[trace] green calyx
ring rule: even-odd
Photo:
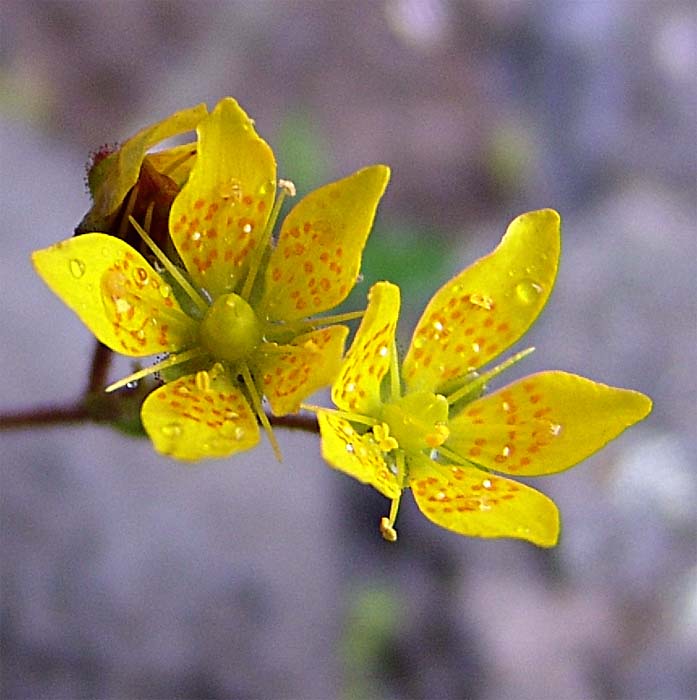
[[[262,332],[260,323],[255,313],[247,301],[237,294],[226,294],[217,298],[209,308],[200,326],[199,336],[201,345],[214,357],[218,360],[234,363],[245,359],[258,347],[262,339]]]

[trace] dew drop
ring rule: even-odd
[[[169,297],[171,292],[171,288],[170,286],[166,284],[162,284],[159,289],[160,293],[163,298],[167,298]]]
[[[221,198],[225,200],[233,198],[237,200],[241,199],[241,189],[240,182],[234,178],[230,180],[220,184],[218,189],[218,193]]]
[[[242,229],[245,234],[249,234],[251,233],[253,229],[253,225],[249,223],[248,223],[244,225]]]
[[[526,279],[518,283],[515,288],[516,296],[520,302],[526,305],[532,304],[536,301],[543,290],[543,287],[539,284],[531,280]]]
[[[132,390],[138,387],[138,380],[133,380],[126,383],[125,387]]]
[[[480,344],[476,342],[473,342],[471,345],[472,351],[476,353],[479,353],[481,348],[480,349]]]
[[[139,329],[136,333],[136,337],[140,340],[143,340],[146,336],[145,332],[143,329]]]
[[[130,303],[126,300],[120,297],[114,298],[115,309],[117,313],[122,314],[128,313],[132,307]]]
[[[443,325],[439,320],[435,320],[432,325],[435,330],[439,332],[443,330]]]
[[[202,235],[200,231],[195,231],[195,232],[191,234],[191,239],[194,241],[198,241],[201,239]]]
[[[492,483],[491,480],[487,479],[486,479],[482,481],[482,487],[486,489],[490,489],[492,487]]]
[[[436,499],[440,501],[442,501],[446,498],[446,494],[442,491],[439,491],[435,496]]]
[[[561,424],[557,424],[551,423],[549,428],[551,435],[555,436],[556,437],[560,435],[562,431],[562,426]]]
[[[349,443],[347,443],[345,447],[345,448],[348,453],[353,454],[354,452],[354,448],[353,444]]]
[[[511,454],[511,450],[510,446],[506,445],[507,446],[504,446],[501,453],[504,458],[508,458]]]
[[[69,264],[69,268],[72,276],[79,279],[84,275],[85,271],[85,265],[83,261],[76,258],[70,260]]]
[[[494,305],[493,299],[491,297],[483,295],[478,293],[475,293],[470,295],[469,299],[470,303],[486,310],[491,310]]]
[[[350,382],[346,385],[345,390],[347,392],[354,392],[356,389],[356,385],[354,382]]]
[[[510,404],[506,401],[502,402],[502,408],[504,412],[510,412],[511,408]]]
[[[387,346],[383,346],[379,349],[378,353],[381,357],[385,357],[389,354],[389,350]]]
[[[162,426],[161,430],[162,434],[168,437],[177,437],[182,434],[182,429],[179,423],[174,422]]]

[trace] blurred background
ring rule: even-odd
[[[650,394],[656,402],[652,417],[570,472],[534,481],[560,505],[564,527],[559,547],[545,552],[523,542],[470,540],[439,529],[420,516],[407,493],[400,515],[398,544],[382,542],[376,525],[389,506],[379,494],[323,465],[314,436],[281,430],[284,464],[276,463],[267,444],[244,456],[190,467],[156,456],[148,442],[93,424],[0,432],[2,621],[1,693],[3,698],[347,699],[686,700],[697,694],[696,337],[697,14],[690,0],[409,0],[194,2],[5,0],[0,6],[0,278],[3,306],[0,410],[4,413],[76,399],[86,383],[93,338],[32,272],[28,253],[70,235],[90,205],[83,179],[87,154],[183,107],[235,95],[277,154],[280,176],[295,180],[300,193],[373,162],[387,162],[394,171],[365,257],[363,280],[349,305],[356,309],[377,278],[402,283],[405,306],[399,333],[404,346],[425,302],[446,279],[495,247],[510,220],[523,211],[550,206],[563,213],[564,250],[556,289],[540,320],[517,349],[534,344],[539,350],[504,379],[543,369],[563,369]]]

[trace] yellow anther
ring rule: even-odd
[[[380,531],[382,536],[386,541],[391,542],[397,542],[397,533],[390,521],[388,517],[382,517],[380,521]]]
[[[380,450],[384,452],[389,452],[399,447],[397,440],[389,434],[389,426],[385,423],[377,424],[373,429],[373,435]]]
[[[279,188],[285,191],[288,196],[295,197],[296,195],[296,186],[292,181],[284,179],[279,179],[278,184]]]
[[[425,441],[428,446],[432,448],[436,448],[442,445],[448,438],[450,434],[449,428],[444,424],[438,424],[434,426],[434,431],[425,436]]]
[[[195,382],[196,386],[199,391],[206,392],[210,391],[211,382],[211,378],[209,373],[205,370],[201,370],[196,373],[195,378]]]

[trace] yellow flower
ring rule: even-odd
[[[340,366],[347,328],[337,323],[362,314],[309,318],[336,306],[347,297],[358,275],[362,251],[390,173],[386,166],[374,165],[313,192],[298,203],[286,217],[274,246],[270,237],[285,194],[293,189],[292,184],[281,180],[281,196],[276,198],[276,166],[272,150],[255,132],[252,121],[232,98],[223,99],[199,124],[196,163],[170,210],[170,235],[185,271],[163,254],[144,228],[130,220],[157,259],[157,268],[121,239],[100,233],[86,233],[32,254],[35,268],[52,290],[75,312],[101,342],[119,353],[137,357],[169,352],[169,357],[108,387],[110,391],[159,370],[170,381],[147,396],[140,415],[157,451],[185,460],[224,456],[254,446],[259,440],[258,418],[265,428],[278,456],[279,451],[261,403],[264,394],[276,416],[296,411],[302,399],[333,380]]]
[[[379,525],[385,539],[396,541],[395,520],[402,489],[411,488],[418,507],[427,518],[445,528],[467,536],[522,538],[545,548],[557,544],[560,520],[555,504],[541,492],[495,473],[526,477],[555,473],[569,468],[597,450],[650,412],[651,400],[639,392],[610,387],[561,371],[540,372],[483,397],[484,383],[529,353],[529,348],[481,375],[478,370],[519,339],[535,320],[551,292],[557,270],[560,245],[560,223],[558,213],[544,209],[515,218],[497,249],[472,265],[441,288],[431,300],[418,323],[400,371],[395,344],[395,333],[400,303],[399,288],[384,281],[372,287],[367,311],[332,389],[332,400],[339,410],[317,409],[324,457],[334,467],[377,489],[392,501],[391,513]]]

